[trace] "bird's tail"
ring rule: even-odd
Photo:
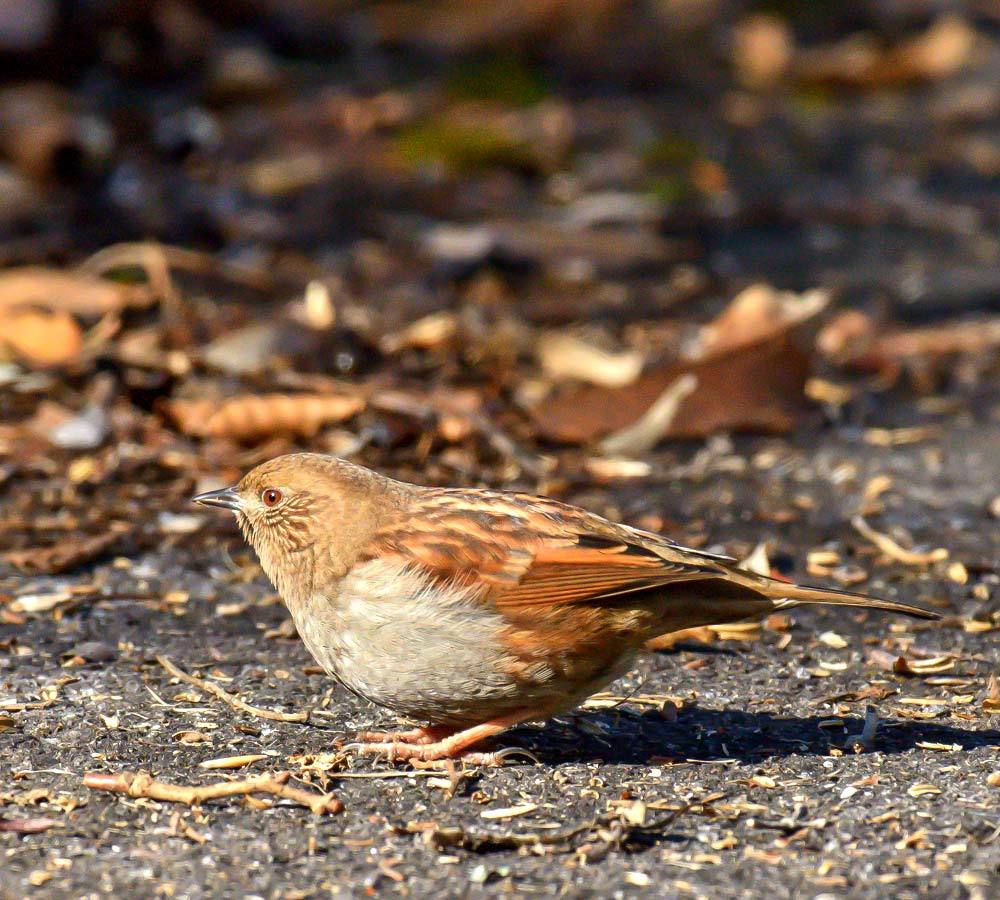
[[[886,610],[924,619],[941,619],[940,613],[907,603],[874,597],[852,592],[790,584],[773,579],[764,579],[766,585],[758,585],[757,589],[773,600],[776,608],[785,608],[807,604],[825,604]]]

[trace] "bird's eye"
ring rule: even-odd
[[[273,488],[268,488],[263,491],[261,495],[261,502],[267,507],[273,507],[280,503],[282,499],[282,495],[281,491]]]

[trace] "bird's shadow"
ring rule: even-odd
[[[515,757],[518,749],[523,749],[539,760],[546,763],[599,761],[618,764],[646,764],[660,760],[665,763],[691,761],[718,763],[729,761],[752,763],[778,757],[818,755],[826,756],[861,734],[865,723],[861,717],[821,715],[800,717],[736,710],[714,710],[691,706],[681,710],[674,721],[658,711],[640,711],[624,706],[608,710],[586,711],[548,722],[543,729],[520,727],[507,733],[497,741]],[[1000,730],[968,730],[926,721],[882,719],[869,749],[888,754],[902,753],[923,742],[954,746],[965,751],[1000,743]]]

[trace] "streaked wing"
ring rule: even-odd
[[[488,597],[501,606],[535,606],[577,603],[617,597],[670,583],[719,577],[726,572],[719,558],[676,546],[658,536],[616,525],[596,516],[558,502],[516,495],[474,491],[427,491],[406,514],[383,526],[363,556],[370,558],[395,558],[423,569],[434,577],[452,583],[481,586]]]

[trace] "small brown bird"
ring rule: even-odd
[[[820,603],[883,609],[931,619],[937,614],[911,605],[827,589],[798,586],[738,569],[731,558],[685,548],[662,536],[621,525],[575,507],[540,497],[488,490],[428,488],[399,482],[337,458],[302,452],[280,457],[256,467],[235,487],[199,494],[195,502],[233,511],[244,534],[290,610],[300,636],[319,664],[353,693],[426,726],[408,731],[363,734],[357,749],[401,759],[429,760],[461,756],[478,763],[498,762],[498,754],[466,753],[467,749],[523,721],[544,719],[568,710],[626,671],[646,640],[689,627],[728,623],[801,604]]]

